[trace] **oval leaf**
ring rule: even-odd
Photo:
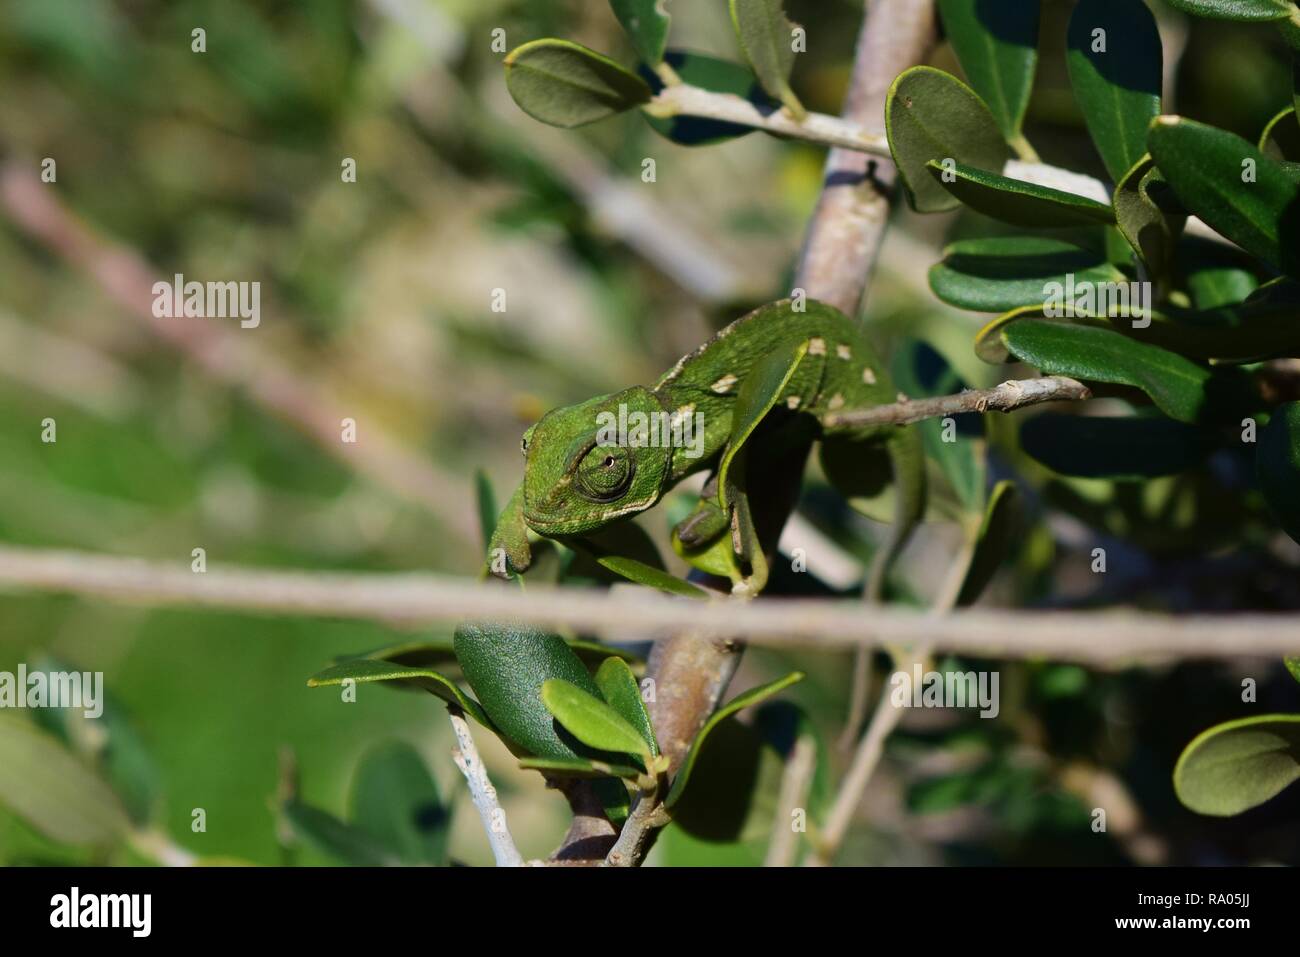
[[[797,116],[802,116],[805,111],[788,84],[794,62],[793,25],[786,17],[780,0],[730,0],[731,19],[743,51],[764,89]]]
[[[1300,715],[1267,715],[1226,722],[1201,732],[1183,751],[1174,770],[1174,787],[1179,800],[1188,808],[1198,813],[1216,816],[1229,816],[1241,813],[1272,798],[1300,777]]]
[[[649,747],[651,756],[657,756],[659,752],[650,717],[642,699],[639,685],[629,666],[620,659],[612,657],[602,663],[595,676],[595,681],[605,701],[639,732]]]
[[[671,808],[681,797],[685,790],[695,764],[710,734],[721,722],[742,710],[763,701],[802,680],[806,676],[801,672],[793,672],[780,679],[752,689],[736,697],[712,714],[692,742],[686,757],[673,781],[664,803]]]
[[[1082,196],[969,167],[959,163],[943,164],[932,161],[927,168],[934,180],[969,208],[992,218],[1015,225],[1034,228],[1061,228],[1115,223],[1115,212],[1110,206]]]
[[[935,295],[945,302],[960,308],[988,312],[1001,312],[1046,301],[1048,283],[1067,284],[1067,275],[1072,274],[1077,283],[1127,283],[1127,278],[1101,254],[1055,238],[1024,236],[1011,236],[957,241],[945,249],[943,260],[929,270],[929,284]]]
[[[1264,21],[1281,19],[1292,16],[1293,6],[1288,0],[1166,0],[1170,5],[1186,13],[1201,17],[1242,21]]]
[[[957,208],[961,202],[930,175],[926,164],[949,160],[979,169],[1002,170],[1011,153],[989,108],[974,91],[946,72],[929,67],[920,66],[907,70],[896,79],[886,99],[886,129],[891,152],[903,182],[910,205],[919,212],[938,212]]]
[[[601,120],[645,103],[651,99],[651,89],[642,79],[607,57],[578,44],[558,39],[543,39],[524,44],[510,52],[505,59],[507,89],[520,108],[539,121],[555,126],[570,128]]]
[[[984,0],[939,0],[938,6],[948,39],[970,84],[988,105],[1005,139],[1011,144],[1020,139],[1022,122],[1029,103],[1037,57],[1040,6],[1038,2],[989,3]]]
[[[1080,0],[1069,21],[1067,61],[1074,95],[1093,140],[1113,181],[1119,182],[1146,152],[1147,128],[1160,112],[1162,80],[1162,47],[1155,19],[1144,3],[1131,0]]]
[[[1300,402],[1290,402],[1274,409],[1270,421],[1260,435],[1256,461],[1258,479],[1266,500],[1284,530],[1296,541],[1300,543]]]
[[[1231,241],[1289,274],[1300,276],[1300,186],[1281,165],[1263,154],[1256,147],[1234,134],[1178,117],[1161,117],[1152,125],[1148,137],[1151,154],[1183,206]]]
[[[594,695],[598,690],[580,659],[558,635],[529,627],[467,623],[457,628],[454,635],[455,652],[467,680],[492,723],[504,736],[537,757],[570,758],[579,756],[557,733],[552,716],[540,699],[541,686],[548,680],[562,679]]]
[[[661,0],[609,0],[612,10],[628,35],[639,57],[648,64],[655,65],[663,60],[669,32],[671,17],[664,9]]]
[[[1197,466],[1207,458],[1214,446],[1213,439],[1200,429],[1162,417],[1101,417],[1043,414],[1026,421],[1020,432],[1021,446],[1028,455],[1057,473],[1076,477],[1121,480],[1138,480],[1181,473]]]
[[[1011,354],[1049,374],[1060,374],[1088,380],[1133,386],[1145,392],[1166,415],[1183,422],[1195,422],[1206,416],[1208,403],[1207,388],[1210,378],[1208,370],[1172,352],[1127,338],[1111,330],[1031,319],[1012,322],[1001,331],[1001,338]]]
[[[68,844],[105,846],[121,838],[130,828],[129,820],[113,791],[79,759],[59,743],[56,738],[18,717],[0,714],[0,803],[49,839]]]
[[[540,695],[544,706],[566,730],[585,745],[603,751],[641,755],[648,761],[651,756],[650,746],[637,729],[630,724],[609,705],[595,696],[562,679],[550,679],[542,684]]]

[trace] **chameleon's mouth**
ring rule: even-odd
[[[576,517],[570,514],[559,516],[544,511],[540,512],[525,506],[524,513],[524,520],[531,529],[541,535],[549,537],[558,537],[579,535],[599,529],[624,516],[636,514],[653,506],[657,501],[657,496],[632,502],[625,503],[615,508],[602,510],[599,515],[588,517]]]

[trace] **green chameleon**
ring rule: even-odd
[[[489,545],[488,567],[501,578],[532,563],[527,530],[550,539],[578,540],[650,508],[685,477],[707,469],[713,473],[694,512],[674,529],[674,546],[698,567],[722,574],[715,557],[727,531],[737,560],[760,548],[770,553],[794,494],[810,442],[820,439],[823,467],[833,485],[852,495],[868,484],[874,494],[894,482],[894,531],[874,563],[868,591],[879,592],[885,571],[924,512],[925,484],[922,442],[914,429],[889,425],[864,428],[825,427],[825,413],[894,403],[897,395],[877,355],[855,324],[838,310],[810,299],[801,309],[785,299],[760,308],[730,324],[668,371],[652,389],[640,386],[551,411],[525,432],[521,444],[526,460],[524,479],[504,510]],[[664,425],[656,442],[644,442],[648,433],[612,435],[601,423],[637,421],[637,412]],[[784,501],[766,511],[782,516],[762,529],[762,515],[769,486],[784,486]],[[703,426],[686,441],[663,441],[664,436],[684,438],[691,423]],[[746,443],[755,425],[763,429],[761,442]],[[749,431],[737,434],[740,417]],[[747,455],[735,456],[743,444]]]

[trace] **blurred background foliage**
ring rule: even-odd
[[[745,309],[783,294],[820,181],[822,150],[752,135],[702,150],[671,145],[632,114],[573,133],[536,125],[509,102],[491,31],[504,28],[508,46],[554,34],[633,60],[607,4],[594,0],[9,0],[0,7],[0,159],[31,170],[55,157],[58,198],[106,239],[136,251],[159,275],[261,281],[262,326],[230,333],[308,375],[360,424],[394,434],[449,480],[440,508],[421,507],[353,471],[228,383],[214,380],[109,299],[96,279],[0,218],[0,540],[188,562],[195,546],[218,564],[474,573],[473,470],[484,467],[502,496],[521,476],[517,437],[545,409],[654,379],[679,356]],[[379,625],[128,607],[78,599],[0,596],[0,671],[52,655],[74,667],[101,671],[143,757],[129,775],[149,790],[133,841],[95,847],[54,840],[0,807],[0,862],[140,861],[160,842],[212,860],[321,864],[339,857],[291,839],[274,809],[285,793],[284,751],[295,756],[302,800],[345,818],[353,775],[366,749],[398,739],[417,749],[451,813],[450,859],[483,864],[489,852],[450,756],[451,736],[437,700],[362,685],[354,705],[304,682],[337,655],[394,643],[403,636]],[[1230,821],[1197,818],[1176,804],[1168,778],[1179,749],[1201,728],[1244,711],[1296,711],[1296,684],[1255,662],[1096,673],[1045,662],[984,664],[1002,669],[1002,716],[995,722],[956,712],[916,712],[894,738],[842,860],[847,863],[1300,863],[1299,791]],[[989,422],[995,478],[1019,470],[1036,495],[1023,553],[983,600],[1059,607],[1121,602],[1169,610],[1298,607],[1297,554],[1262,540],[1222,547],[1214,525],[1239,530],[1238,503],[1253,494],[1231,460],[1211,461],[1194,478],[1121,488],[1054,477],[1014,454],[1014,425]],[[1290,98],[1288,55],[1270,29],[1219,22],[1189,22],[1159,6],[1176,110],[1252,138]],[[866,308],[871,336],[893,352],[907,339],[925,339],[970,386],[1008,377],[974,358],[969,345],[980,318],[941,307],[925,286],[943,240],[989,224],[899,213]],[[1062,55],[1068,1],[1046,0],[1042,58],[1027,131],[1044,160],[1102,176],[1071,95]],[[789,0],[787,11],[810,32],[793,84],[809,109],[838,112],[862,5],[851,0]],[[548,854],[567,825],[565,804],[484,734],[481,744],[525,857]],[[832,738],[847,702],[845,659],[749,652],[736,690],[799,667],[811,677],[792,694]],[[759,776],[742,840],[719,844],[670,828],[651,861],[669,864],[761,862],[775,785]],[[724,3],[674,2],[673,45],[736,58]],[[873,532],[811,477],[802,514],[843,552],[866,556]],[[956,538],[940,523],[912,546],[899,591],[932,594]],[[1111,555],[1102,585],[1087,567],[1098,543]],[[1088,810],[1111,808],[1107,834],[1090,831]],[[1240,704],[1244,676],[1260,680],[1259,704]],[[662,544],[674,507],[646,518]],[[836,590],[802,575],[777,590]],[[39,441],[43,418],[57,420],[57,444]],[[190,52],[193,28],[207,29],[207,53]],[[356,159],[357,182],[340,181],[343,158]],[[507,290],[507,311],[490,310],[492,289]],[[657,160],[655,183],[640,180],[645,156]],[[951,52],[940,46],[933,62],[957,72]],[[206,832],[191,831],[193,809],[206,811]]]

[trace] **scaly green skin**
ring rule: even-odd
[[[761,307],[724,328],[700,348],[680,360],[653,388],[637,387],[550,412],[525,434],[522,445],[527,460],[524,480],[503,513],[490,545],[489,561],[498,575],[505,569],[492,559],[503,551],[513,569],[523,571],[530,562],[527,528],[547,537],[581,536],[654,506],[674,485],[695,472],[716,467],[730,439],[735,399],[750,369],[782,345],[808,342],[808,349],[778,404],[816,421],[822,437],[880,442],[889,455],[898,489],[895,537],[878,568],[889,562],[921,515],[924,503],[923,452],[915,430],[890,426],[828,430],[819,425],[825,412],[876,406],[895,402],[896,394],[884,368],[856,324],[832,307],[810,300],[800,312],[786,300]],[[621,404],[631,412],[703,415],[703,453],[693,459],[683,447],[627,447],[596,444],[600,413],[618,415]],[[710,538],[721,533],[724,523],[709,530]]]

